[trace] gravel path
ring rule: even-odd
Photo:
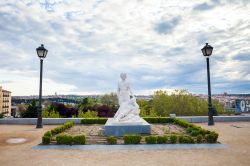
[[[51,165],[55,166],[59,165],[64,166],[68,165],[107,166],[137,166],[141,165],[154,166],[180,165],[191,166],[201,165],[214,166],[250,166],[250,122],[237,122],[231,123],[218,123],[214,126],[207,126],[207,124],[197,124],[210,130],[215,130],[220,134],[219,138],[219,142],[228,145],[228,148],[222,149],[198,149],[154,150],[123,150],[119,151],[105,150],[91,150],[87,151],[77,150],[57,150],[53,149],[46,150],[32,149],[32,147],[40,143],[42,134],[46,131],[55,127],[54,125],[46,126],[42,129],[35,129],[35,126],[31,125],[0,125],[0,165],[7,166],[15,165],[16,166]],[[27,140],[19,144],[10,144],[5,141],[11,138],[23,138]]]

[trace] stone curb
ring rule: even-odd
[[[38,145],[31,148],[40,150],[59,149],[65,149],[72,150],[70,149],[85,150],[163,150],[182,149],[223,149],[228,147],[227,145],[223,144],[147,144],[143,145],[142,144],[138,145],[71,145],[73,146],[67,145]]]

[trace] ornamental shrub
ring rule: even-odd
[[[114,136],[111,136],[107,137],[107,140],[108,144],[115,145],[113,144],[117,144],[117,138],[113,137]]]
[[[52,137],[47,136],[43,136],[42,139],[42,144],[46,145],[50,144],[51,138]]]
[[[73,121],[68,121],[70,122],[66,122],[63,124],[63,128],[67,129],[73,126],[74,126],[75,122]]]
[[[197,134],[196,141],[197,143],[201,143],[203,138],[203,137],[200,133],[198,136]]]
[[[209,130],[201,129],[200,132],[204,137],[205,135],[210,133],[210,131]]]
[[[149,144],[156,144],[157,142],[157,137],[155,136],[146,136],[145,139],[146,143]]]
[[[186,128],[190,126],[191,125],[193,125],[191,123],[185,120],[175,119],[175,123],[182,127]]]
[[[109,118],[83,118],[85,119],[81,119],[81,124],[105,124],[108,119]]]
[[[50,130],[46,132],[45,131],[44,136],[50,137],[51,139],[52,135],[52,134]]]
[[[144,117],[143,119],[149,123],[171,123],[175,122],[175,118],[163,117]]]
[[[163,144],[167,143],[168,139],[168,137],[166,136],[157,136],[157,143],[159,144]]]
[[[73,144],[81,144],[81,145],[85,144],[86,139],[85,136],[86,135],[81,134],[83,135],[77,135],[73,136],[72,140],[73,138]]]
[[[211,132],[210,133],[205,136],[207,137],[205,137],[207,142],[210,143],[216,143],[218,138],[218,134],[213,131]]]
[[[196,136],[200,134],[200,132],[196,130],[192,130],[191,135],[192,136]]]
[[[66,122],[61,126],[57,127],[51,130],[51,134],[54,135],[58,134],[64,131],[69,128],[72,128],[70,127],[74,126],[75,122],[73,121],[68,121],[70,122]]]
[[[71,145],[73,141],[73,139],[71,135],[63,134],[58,135],[56,136],[56,140],[57,144],[62,144]]]
[[[175,144],[177,141],[177,136],[175,135],[171,135],[170,138],[170,143]]]
[[[144,117],[143,119],[149,123],[158,123],[158,117]]]
[[[193,128],[191,127],[189,127],[186,129],[187,133],[191,133],[193,130]]]
[[[164,117],[159,117],[158,119],[158,123],[173,123],[175,121],[174,118]]]
[[[185,143],[190,144],[194,143],[194,141],[192,137],[188,136],[179,136],[179,143]]]
[[[141,138],[143,138],[139,135],[125,135],[123,136],[124,142],[124,144],[140,144]]]
[[[60,127],[57,127],[51,130],[52,135],[55,135],[60,133],[64,131],[64,127],[62,126],[58,126]]]

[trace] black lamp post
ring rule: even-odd
[[[43,127],[42,120],[42,104],[41,106],[42,102],[42,80],[43,64],[43,60],[46,56],[48,51],[49,50],[45,49],[43,44],[41,44],[41,46],[36,49],[38,57],[40,58],[40,78],[39,93],[39,103],[38,110],[37,123],[36,128],[41,128]]]
[[[214,125],[213,114],[212,102],[211,97],[211,89],[210,78],[209,57],[212,55],[213,47],[209,45],[208,44],[207,42],[206,44],[201,50],[203,54],[206,58],[207,66],[207,72],[208,88],[208,118],[209,116],[208,121],[208,125]]]

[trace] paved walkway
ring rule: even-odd
[[[65,165],[110,166],[123,166],[127,165],[131,166],[147,165],[151,166],[158,165],[156,166],[178,165],[193,166],[197,165],[220,166],[239,166],[243,165],[248,166],[250,165],[250,122],[242,122],[228,123],[218,123],[214,126],[208,126],[205,124],[198,124],[207,129],[216,131],[220,134],[219,138],[219,142],[227,145],[227,148],[213,149],[180,149],[158,150],[96,150],[66,149],[62,150],[54,149],[41,150],[32,148],[41,142],[41,137],[44,132],[56,126],[46,126],[42,129],[35,129],[35,126],[31,125],[0,125],[0,165],[6,166],[11,165],[19,166],[20,165],[26,166],[33,165],[61,165],[61,166]],[[8,144],[6,141],[11,138],[24,138],[28,141],[20,144]]]

